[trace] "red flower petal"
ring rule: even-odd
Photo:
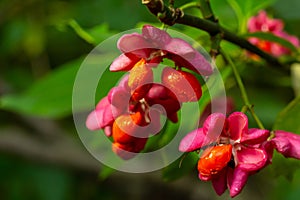
[[[104,128],[104,127],[112,125],[114,119],[111,105],[110,104],[107,97],[104,97],[97,105],[95,110],[91,112],[88,116],[86,121],[86,125],[89,130],[96,130]]]
[[[148,57],[150,53],[149,49],[155,48],[155,46],[147,41],[143,36],[137,33],[133,33],[131,34],[126,34],[121,37],[118,41],[117,46],[123,53],[128,53],[133,54],[137,57],[142,58],[148,58]]]
[[[245,185],[247,181],[249,175],[248,172],[244,171],[243,169],[238,166],[233,170],[230,168],[229,167],[228,174],[228,178],[227,182],[231,198],[232,197],[234,197],[239,194]]]
[[[122,54],[114,60],[110,66],[110,71],[114,72],[117,71],[128,71],[137,63],[140,58],[133,56],[128,57],[126,54]]]
[[[226,116],[224,114],[220,113],[213,113],[206,119],[203,125],[203,131],[206,135],[205,141],[203,145],[205,145],[209,144],[213,142],[216,142],[220,135],[222,134],[226,120]]]
[[[264,167],[268,158],[268,156],[265,150],[258,148],[250,148],[242,146],[241,149],[237,149],[236,152],[236,157],[239,168],[244,170],[245,171],[249,172],[251,171],[255,171],[259,170]]]
[[[218,195],[221,195],[226,191],[227,187],[227,172],[228,168],[226,167],[217,174],[212,177],[212,184],[214,189]]]
[[[142,35],[150,42],[154,43],[156,47],[161,47],[170,42],[172,38],[170,36],[167,32],[164,31],[150,25],[144,25],[142,31]]]
[[[182,152],[187,152],[194,151],[201,148],[203,144],[203,142],[206,136],[202,128],[199,128],[187,134],[181,141],[179,145],[179,150]]]
[[[260,144],[267,140],[267,139],[270,135],[270,132],[267,130],[260,129],[254,128],[250,129],[248,130],[250,131],[243,133],[241,139],[241,143],[252,144]]]
[[[294,134],[289,132],[278,130],[279,131],[275,131],[275,136],[271,141],[274,147],[278,152],[282,154],[286,157],[290,157],[298,159],[300,159],[300,135]]]
[[[248,130],[248,119],[246,115],[244,113],[240,112],[234,112],[229,116],[227,120],[228,120],[228,129],[230,136],[230,138],[234,140],[238,140],[241,139],[242,134],[246,133]]]
[[[192,59],[195,57],[196,50],[188,43],[182,39],[178,38],[172,38],[172,39],[169,43],[165,45],[164,50],[165,50],[175,55],[180,56],[187,60],[191,60]]]

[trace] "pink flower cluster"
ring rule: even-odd
[[[248,30],[250,33],[255,32],[267,32],[271,33],[288,41],[292,43],[295,47],[299,47],[299,41],[297,37],[290,35],[284,31],[284,24],[282,20],[278,19],[273,19],[268,17],[266,12],[264,11],[260,11],[257,16],[254,16],[249,19],[248,24]],[[251,43],[257,46],[263,50],[275,56],[279,56],[292,53],[290,51],[290,50],[277,43],[264,40],[252,37],[249,40]]]
[[[181,70],[184,68],[206,76],[212,74],[213,70],[210,63],[196,50],[184,40],[177,38],[173,38],[166,32],[151,26],[147,25],[142,28],[142,34],[135,33],[123,35],[118,41],[117,45],[122,54],[111,63],[110,71],[128,71],[129,73],[122,79],[118,85],[110,90],[107,96],[101,100],[87,118],[86,125],[88,129],[93,130],[104,129],[105,134],[113,140],[112,150],[123,159],[129,159],[144,149],[145,145],[150,134],[154,134],[158,133],[161,127],[160,122],[160,115],[164,113],[173,123],[178,121],[177,113],[183,102],[194,102],[199,100],[202,94],[202,89],[200,83],[192,73]],[[164,67],[161,76],[161,83],[153,83],[153,68],[158,66],[165,58],[174,61],[176,68],[168,67]]]
[[[201,149],[205,149],[198,162],[199,178],[204,181],[212,181],[213,187],[218,195],[223,194],[228,187],[231,196],[233,197],[239,194],[245,185],[249,175],[256,173],[271,163],[274,149],[285,156],[300,159],[300,135],[295,134],[283,131],[275,131],[273,136],[268,130],[263,130],[255,128],[248,129],[248,120],[246,115],[240,112],[234,112],[227,118],[222,113],[214,113],[209,116],[204,123],[203,127],[191,132],[184,137],[180,143],[179,150],[183,152],[189,152]]]

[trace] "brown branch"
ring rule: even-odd
[[[24,158],[28,160],[54,165],[61,166],[74,170],[83,171],[94,173],[98,173],[100,169],[100,163],[89,154],[80,143],[75,140],[71,136],[67,136],[67,134],[56,136],[56,140],[46,141],[35,136],[36,134],[28,133],[22,129],[13,127],[11,128],[1,129],[0,140],[0,152]]]
[[[263,51],[257,47],[253,45],[245,39],[240,37],[235,34],[224,28],[218,24],[211,21],[185,14],[179,9],[177,7],[176,9],[165,6],[162,0],[142,0],[142,3],[147,6],[147,7],[151,13],[158,17],[160,21],[170,26],[176,23],[186,25],[200,29],[205,31],[212,35],[221,34],[222,38],[247,50],[259,56],[265,60],[274,67],[283,70],[287,70],[289,66],[286,66],[278,61],[278,59]]]

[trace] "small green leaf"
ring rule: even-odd
[[[104,23],[93,27],[89,29],[84,29],[84,28],[80,26],[76,20],[72,19],[66,23],[75,31],[75,32],[79,37],[88,43],[93,45],[95,46],[99,44],[106,39],[116,34],[116,32],[109,30],[109,28],[108,24]]]
[[[299,96],[291,102],[277,117],[277,118],[273,127],[274,130],[283,130],[295,133],[300,134],[300,125],[299,121],[300,117],[300,96]]]
[[[162,174],[163,180],[168,181],[172,181],[177,179],[190,172],[194,169],[196,169],[196,164],[199,158],[198,154],[194,152],[189,153],[185,154],[171,164],[167,167],[163,169]]]
[[[87,32],[94,40],[96,44],[98,44],[110,37],[117,33],[109,29],[109,28],[108,24],[104,23],[99,25],[93,27],[93,28],[87,30]]]
[[[291,74],[292,86],[296,95],[300,95],[300,63],[294,63],[293,65],[292,63],[291,70]]]
[[[99,179],[102,181],[108,178],[112,173],[116,171],[116,170],[105,165],[102,165],[99,175]]]
[[[68,24],[76,33],[78,36],[87,42],[91,44],[96,45],[96,42],[94,38],[86,31],[73,19],[69,21]]]
[[[279,37],[271,33],[261,32],[252,32],[254,33],[249,33],[242,35],[247,38],[252,37],[253,37],[269,41],[278,43],[279,44],[289,49],[293,52],[297,53],[298,51],[297,49],[292,43],[285,39],[281,37]]]

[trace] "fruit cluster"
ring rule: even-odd
[[[135,33],[123,35],[119,40],[117,45],[122,54],[112,62],[109,70],[113,72],[120,71],[124,71],[128,72],[122,79],[118,85],[110,90],[107,96],[103,98],[89,115],[86,122],[87,127],[91,130],[104,129],[105,134],[113,140],[112,150],[119,156],[124,159],[129,159],[143,150],[147,141],[151,134],[158,134],[161,128],[160,116],[164,115],[175,124],[178,120],[177,112],[180,110],[182,103],[189,102],[195,102],[199,100],[202,94],[202,89],[200,84],[194,73],[207,76],[212,74],[213,70],[210,63],[205,59],[206,58],[184,40],[177,38],[173,38],[166,32],[151,26],[147,25],[142,28],[142,34]],[[166,66],[162,71],[160,83],[155,83],[153,79],[153,68],[157,67],[164,59],[168,59],[174,61],[174,67]]]

